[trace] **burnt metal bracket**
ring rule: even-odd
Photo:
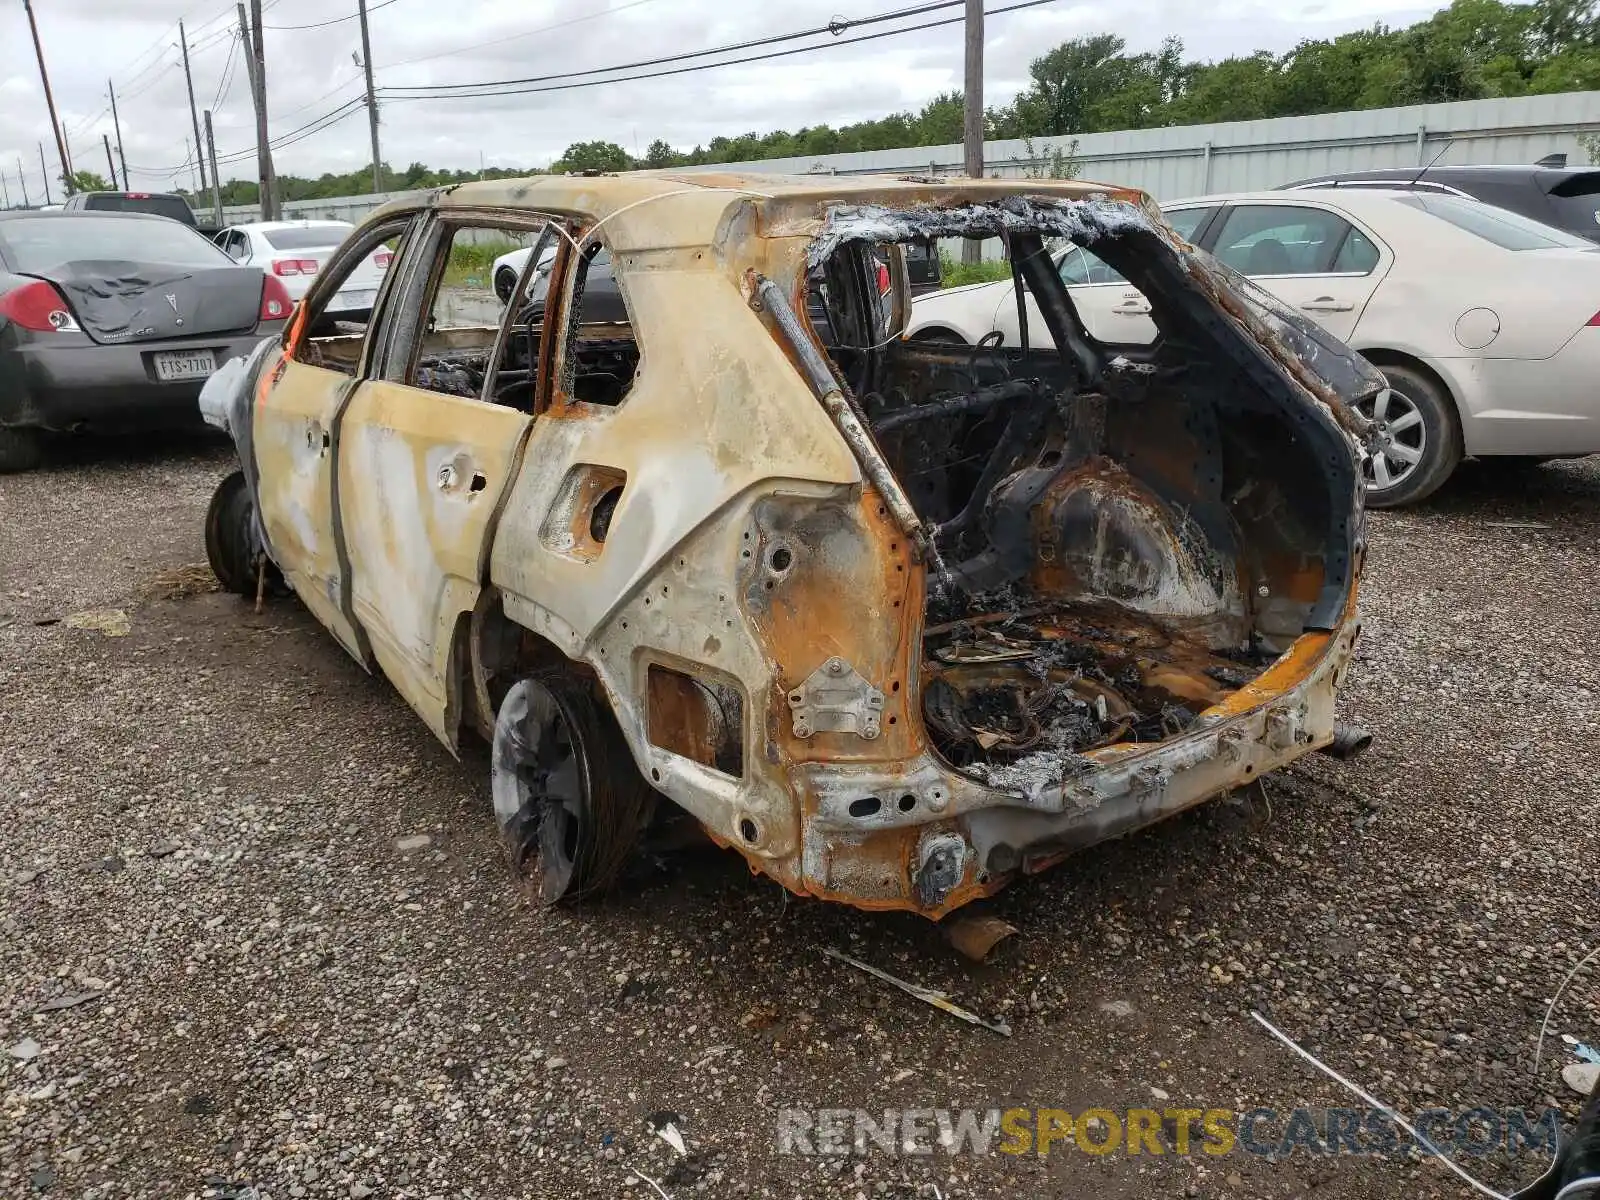
[[[880,733],[884,694],[841,658],[835,656],[828,659],[788,695],[795,736],[804,739],[820,732],[853,733],[866,740],[876,739]]]

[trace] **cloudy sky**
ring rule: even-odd
[[[606,139],[640,151],[657,136],[685,149],[717,135],[853,121],[911,108],[961,82],[961,26],[950,26],[765,62],[638,82],[484,99],[381,101],[383,158],[398,169],[413,161],[452,167],[546,165],[574,140]],[[372,52],[379,88],[547,75],[610,66],[786,33],[906,7],[908,0],[371,0]],[[184,138],[192,136],[177,41],[177,21],[187,24],[197,103],[215,108],[216,139],[224,177],[254,178],[254,135],[248,83],[233,33],[235,8],[225,0],[34,0],[53,88],[75,166],[106,172],[102,133],[115,138],[106,97],[108,77],[116,84],[126,157],[136,187],[158,189],[189,181]],[[1028,61],[1059,41],[1086,33],[1119,30],[1138,51],[1176,34],[1194,59],[1289,47],[1303,37],[1332,35],[1379,21],[1404,25],[1438,7],[1404,0],[1280,0],[1058,0],[988,20],[986,86],[989,103],[1005,102],[1024,86]],[[361,94],[359,26],[354,19],[303,29],[354,11],[354,0],[265,0],[267,76],[272,137],[295,133]],[[0,177],[16,203],[19,161],[35,203],[41,186],[40,140],[55,175],[55,150],[23,7],[8,3],[0,16]],[[306,175],[357,169],[371,160],[363,110],[277,151],[279,172]],[[914,19],[931,20],[960,13],[958,7]]]

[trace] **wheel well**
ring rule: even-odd
[[[464,632],[463,641],[466,652],[460,665],[462,693],[471,703],[462,705],[459,717],[464,727],[474,728],[487,740],[491,739],[498,706],[510,684],[536,670],[562,668],[586,678],[592,674],[587,665],[570,659],[554,642],[510,619],[503,610],[498,589],[486,586]]]
[[[1458,426],[1462,423],[1459,402],[1447,382],[1434,370],[1422,361],[1404,352],[1378,348],[1360,351],[1361,355],[1376,367],[1393,366],[1410,370],[1431,382],[1439,391],[1441,395],[1447,398],[1456,414]]]
[[[967,346],[967,340],[956,331],[948,327],[935,325],[922,327],[908,339],[915,342],[922,341],[953,341]]]

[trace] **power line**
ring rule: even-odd
[[[702,63],[618,77],[560,82],[590,75],[607,75],[657,63],[676,62],[746,47],[777,44],[799,38],[925,13],[964,4],[964,0],[934,0],[928,4],[852,21],[836,21],[816,30],[775,36],[741,44],[640,62],[521,80],[485,81],[475,84],[436,85],[445,91],[440,95],[398,95],[394,92],[431,91],[423,88],[385,88],[378,91],[393,100],[480,98],[564,90],[653,79],[790,56],[927,30],[965,21],[964,15],[864,34],[835,40],[710,63]],[[365,97],[358,95],[349,98],[296,129],[269,139],[268,146],[275,150],[303,141],[337,125],[365,107]],[[988,10],[989,17],[1041,6],[1056,0],[1020,0]],[[217,164],[235,164],[253,158],[258,151],[253,147],[217,155]],[[188,168],[189,157],[182,163],[170,168],[133,167],[134,172],[146,175],[172,175]],[[537,83],[543,86],[495,87],[500,83]],[[357,81],[352,79],[325,94],[324,98]],[[470,92],[469,87],[493,90]]]
[[[307,139],[340,123],[364,109],[364,99],[359,99],[350,106],[326,115],[321,121],[313,123],[294,133],[271,139],[269,145],[274,151]],[[256,152],[253,147],[225,158],[219,156],[218,163],[231,163],[247,161],[255,156]]]
[[[263,24],[263,29],[277,31],[292,31],[322,28],[355,19],[360,13],[354,13],[326,21],[308,24],[279,26]],[[397,0],[381,0],[381,2],[368,6],[368,13],[375,11],[397,2]]]
[[[447,91],[505,85],[518,85],[576,78],[587,75],[616,72],[671,63],[828,34],[837,38],[845,29],[918,15],[962,4],[965,0],[934,0],[925,4],[852,21],[837,20],[819,27],[711,48],[605,67],[541,76],[451,84],[400,86],[384,89],[391,92],[424,91]]]
[[[652,0],[631,0],[616,7],[593,12],[507,36],[471,44],[395,62],[375,65],[375,69],[384,70],[450,57],[477,49],[499,45],[623,12],[656,1]]]
[[[352,85],[363,82],[362,74],[357,74],[336,85],[328,91],[309,101],[297,107],[280,113],[274,114],[272,119],[279,120],[295,115],[319,104],[323,101]]]
[[[239,42],[239,34],[237,30],[230,30],[231,38],[227,59],[220,77],[217,92],[210,106],[211,111],[217,111],[228,93],[233,76]]]
[[[160,36],[130,61],[130,68],[154,52],[158,55],[154,61],[113,82],[126,89],[151,70],[162,65],[175,65],[162,62],[165,52],[170,46],[170,39],[177,32],[178,21],[174,20]],[[194,25],[193,32],[198,36],[215,23],[233,16],[233,9],[230,5],[214,15]],[[213,33],[191,45],[191,55],[222,39]],[[270,10],[282,0],[267,0],[263,11]],[[231,28],[217,33],[230,36],[235,32]],[[179,19],[187,21],[193,12],[187,12]]]
[[[163,63],[163,70],[140,87],[134,90],[123,93],[122,99],[125,104],[147,93],[163,81],[167,72],[178,68],[179,64],[172,62]]]
[[[482,81],[478,83],[407,88],[392,87],[381,89],[387,99],[398,101],[409,100],[482,98],[568,90],[604,85],[634,82],[780,58],[916,32],[964,22],[965,15],[953,17],[821,43],[732,59],[623,76],[565,82],[542,82],[548,80],[570,80],[580,76],[622,71],[641,64],[629,64],[522,80]],[[1016,3],[987,10],[990,16],[1042,6],[1057,0],[1022,0]],[[674,61],[727,51],[723,48],[673,56],[660,61]],[[923,11],[963,4],[965,0],[940,0],[925,7]],[[885,14],[880,17],[846,23],[851,26],[887,19],[898,14]],[[754,44],[770,44],[806,34],[785,35]],[[537,82],[542,86],[501,86]]]

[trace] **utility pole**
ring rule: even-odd
[[[199,124],[191,75],[186,35],[183,21],[179,19],[180,42],[193,130],[199,169],[199,188],[202,193],[206,187],[206,177],[204,161],[199,158],[199,149],[201,145]]]
[[[42,141],[38,145],[41,168],[44,178],[45,200],[46,205],[53,203],[49,187],[49,174]]]
[[[69,195],[76,190],[72,180],[75,173],[75,168],[71,156],[70,145],[63,125],[59,131],[61,142],[61,148],[64,156],[65,172],[66,177],[64,185]]]
[[[980,179],[984,173],[984,147],[985,119],[983,98],[984,20],[984,0],[965,0],[965,65],[963,138],[965,175]],[[968,238],[963,241],[963,262],[973,264],[981,262],[982,244],[978,239]]]
[[[131,184],[126,162],[123,139],[121,132],[114,90],[111,80],[108,78],[108,92],[117,140],[117,151],[121,164],[122,172],[123,190],[131,189]]]
[[[261,0],[251,0],[251,15],[247,22],[243,0],[238,0],[238,12],[256,115],[259,187],[261,219],[265,221],[278,219],[275,172],[272,161],[268,127]]]
[[[119,186],[117,182],[117,172],[108,135],[102,134],[112,189],[117,190]],[[126,190],[126,182],[122,186],[122,190]]]
[[[191,173],[190,183],[194,185],[196,178],[195,172],[198,168],[201,149],[197,146],[192,146],[187,137],[185,141],[186,149],[186,164],[193,162],[195,169]],[[201,188],[197,186],[190,192],[198,198]]]
[[[17,160],[19,179],[22,191],[24,208],[30,208],[31,204],[26,186],[25,172],[22,158],[19,154]]]
[[[213,211],[215,224],[221,227],[223,220],[220,181],[216,158],[211,110],[204,110],[204,126],[206,142],[206,154],[210,164]]]
[[[373,171],[373,194],[382,192],[381,161],[378,127],[378,112],[375,97],[366,0],[357,0],[362,47],[362,56],[366,87],[366,104],[368,109]]]
[[[12,208],[9,196],[9,191],[3,172],[0,172],[0,199],[3,199],[4,208],[8,209]]]
[[[24,0],[24,5],[30,26],[47,106],[61,161],[69,195],[71,191],[71,171],[60,123],[57,116],[50,84],[42,50],[42,46],[32,6],[31,0]],[[46,172],[46,186],[48,189],[48,172]]]

